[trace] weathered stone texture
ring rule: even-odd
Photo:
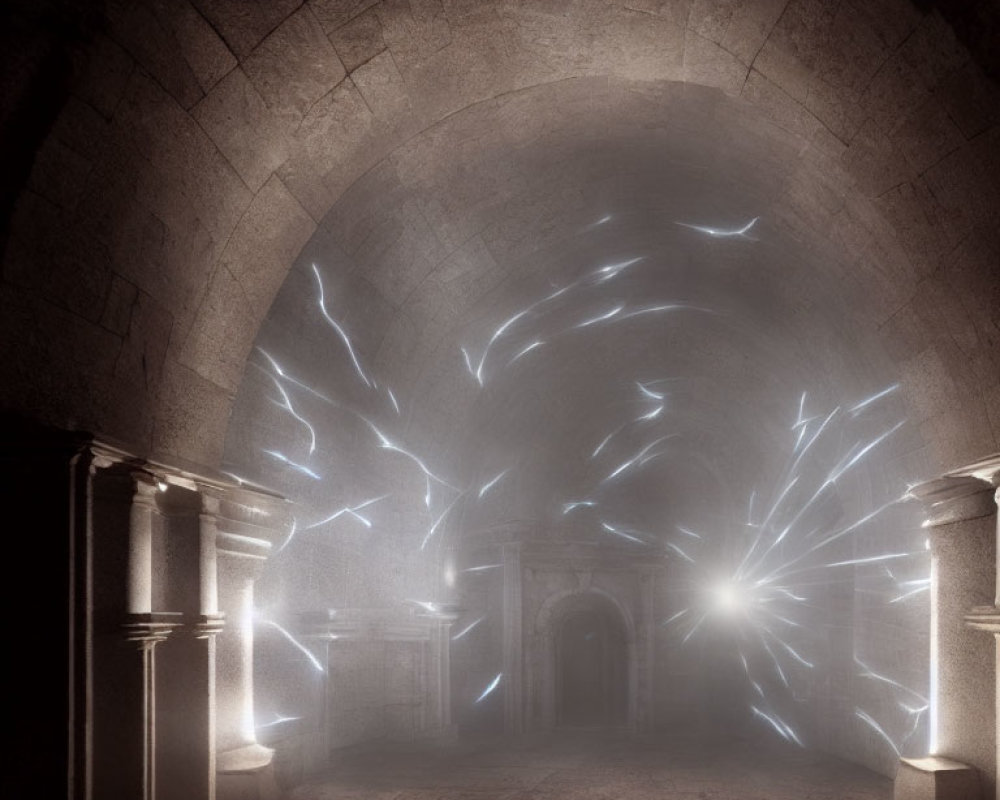
[[[289,141],[294,129],[294,123],[271,112],[242,69],[236,68],[226,75],[192,111],[194,117],[251,190],[257,192],[268,178],[288,157]]]
[[[276,114],[298,120],[305,116],[318,99],[326,94],[343,79],[346,73],[332,46],[309,8],[304,6],[286,20],[255,48],[243,63],[243,68],[269,108]]]
[[[375,10],[368,10],[341,27],[337,28],[329,33],[329,37],[337,53],[349,73],[384,51],[386,47],[380,20]]]
[[[194,5],[220,34],[234,54],[241,60],[251,53],[259,43],[302,4],[303,0],[269,0],[265,2],[249,2],[245,0],[193,0]]]

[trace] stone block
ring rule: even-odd
[[[666,19],[672,24],[683,30],[686,26],[691,12],[692,0],[624,0],[623,4],[625,8],[643,13],[657,16]]]
[[[98,111],[103,116],[108,119],[112,117],[124,94],[134,67],[134,61],[122,47],[105,34],[98,34],[88,50],[78,78],[74,87],[75,94]]]
[[[387,49],[383,35],[381,22],[374,10],[368,10],[341,27],[329,33],[329,37],[337,53],[349,73]]]
[[[348,23],[369,9],[378,4],[379,0],[309,0],[310,7],[326,33],[330,34]]]
[[[666,18],[646,15],[627,9],[610,14],[610,8],[604,19],[596,20],[586,35],[592,37],[592,59],[585,72],[598,75],[614,75],[625,79],[644,80],[681,80],[685,63],[685,29]],[[713,70],[717,83],[726,83],[718,76],[728,75],[735,71],[731,63],[734,59],[727,53],[721,57],[721,64]],[[692,54],[692,69],[711,69],[704,61],[697,58],[703,51]]]
[[[210,91],[221,78],[237,65],[237,59],[206,19],[186,0],[154,0],[153,6],[156,16],[172,34],[184,59],[190,67],[204,93]]]
[[[149,78],[137,72],[116,119],[116,132],[134,144],[136,150],[148,163],[133,171],[137,182],[136,195],[145,207],[154,213],[171,229],[184,230],[200,219],[208,226],[214,240],[220,245],[228,240],[233,228],[253,197],[233,168],[201,127]]]
[[[924,172],[942,158],[964,144],[965,138],[950,116],[945,105],[936,96],[932,96],[909,117],[895,132],[892,137],[897,147],[902,153],[917,174]]]
[[[315,224],[277,177],[272,176],[256,196],[237,226],[229,244],[220,258],[219,265],[229,271],[242,287],[253,311],[260,319],[264,317],[291,264],[315,229]]]
[[[922,81],[914,79],[913,67],[897,52],[886,61],[867,87],[859,100],[860,104],[876,123],[880,130],[890,133],[905,121],[909,115],[923,104],[929,95],[929,91]]]
[[[846,91],[838,90],[821,80],[812,80],[807,86],[804,106],[822,122],[837,138],[846,143],[851,143],[864,122],[866,115],[864,111]]]
[[[165,357],[170,340],[173,323],[171,314],[146,293],[137,293],[130,315],[129,324],[114,370],[115,380],[135,392],[143,392],[152,398],[158,395]]]
[[[318,100],[325,95],[345,77],[346,73],[330,42],[308,7],[303,7],[287,19],[263,40],[243,62],[243,68],[267,105],[274,113],[297,120],[302,119]]]
[[[822,124],[812,113],[755,69],[751,69],[740,95],[762,110],[773,123],[797,135],[808,139],[815,135]]]
[[[230,413],[231,393],[168,356],[165,366],[163,380],[153,422],[152,448],[154,452],[179,456],[199,464],[212,465],[218,464],[222,456],[225,433]]]
[[[392,120],[408,113],[410,105],[406,87],[392,56],[387,50],[383,52],[355,69],[350,77],[374,115],[386,120]]]
[[[100,321],[101,326],[123,337],[128,331],[131,319],[133,307],[138,293],[137,287],[117,274],[113,274],[111,283]]]
[[[303,0],[270,0],[264,3],[249,3],[244,0],[192,0],[195,7],[220,34],[234,54],[241,60],[250,54],[259,43],[302,4]]]
[[[968,52],[957,39],[954,31],[949,23],[936,11],[926,14],[912,34],[899,48],[899,54],[911,71],[927,89],[933,89],[949,74],[970,60]]]
[[[971,138],[1000,121],[1000,87],[983,74],[982,69],[974,62],[970,61],[944,78],[935,91],[950,117],[960,129],[966,138]]]
[[[183,108],[191,108],[203,95],[203,90],[193,70],[181,54],[180,46],[170,29],[163,24],[149,4],[129,2],[125,0],[114,0],[108,4],[109,31],[112,37],[128,51],[142,68],[146,70]]]
[[[385,0],[375,8],[383,29],[384,39],[391,51],[400,69],[404,74],[410,69],[451,43],[451,29],[442,4],[440,0]]]
[[[748,68],[734,56],[709,40],[688,29],[685,36],[684,49],[683,74],[686,81],[702,85],[717,87],[730,96],[738,96],[747,80]]]
[[[873,121],[868,119],[851,142],[844,156],[846,168],[862,191],[869,196],[875,197],[908,180],[913,176],[913,171],[902,154],[895,147],[891,139],[879,129]]]
[[[686,27],[691,31],[708,40],[717,43],[721,42],[728,28],[735,10],[741,4],[736,0],[694,0],[689,11]]]
[[[54,137],[50,137],[35,154],[35,159],[28,181],[28,187],[58,206],[68,210],[74,209],[83,193],[88,175],[92,166],[89,160]]]
[[[272,113],[258,92],[241,69],[234,69],[224,78],[209,93],[192,111],[194,117],[209,135],[252,191],[257,192],[274,171],[287,159],[290,148],[289,141],[293,128],[291,122]]]
[[[276,172],[289,190],[316,220],[321,220],[342,191],[371,166],[373,143],[373,115],[353,82],[349,78],[319,101],[301,123],[294,138],[291,157]],[[334,171],[345,176],[333,186],[327,185],[326,176]]]
[[[787,4],[782,0],[760,0],[752,3],[740,3],[734,8],[725,33],[720,42],[724,48],[735,55],[745,64],[752,64],[756,55],[760,51]]]

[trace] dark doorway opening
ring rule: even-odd
[[[627,669],[627,644],[622,624],[615,614],[595,603],[593,608],[575,609],[564,616],[556,631],[556,720],[559,725],[575,727],[604,727],[625,725],[627,721],[628,676]]]

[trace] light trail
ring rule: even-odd
[[[279,553],[287,547],[293,539],[297,531],[297,519],[293,517],[290,531],[286,539],[276,552]]]
[[[874,394],[850,409],[849,413],[856,416],[860,411],[876,401],[894,392],[900,388],[900,384],[896,383]]]
[[[529,353],[545,344],[546,343],[540,340],[536,340],[522,349],[513,357],[508,362],[508,367]]]
[[[869,715],[860,709],[855,709],[855,715],[862,720],[884,740],[888,743],[895,753],[898,758],[901,754],[900,749],[892,739],[876,721]]]
[[[260,620],[265,624],[269,625],[276,629],[289,642],[307,657],[316,670],[322,673],[326,673],[324,667],[312,652],[300,642],[288,631],[278,623],[270,620]]]
[[[277,451],[265,449],[261,451],[274,458],[280,462],[286,465],[290,468],[315,480],[322,480],[321,476],[306,466],[293,461],[281,452]]]
[[[301,719],[299,716],[285,716],[278,714],[276,719],[270,722],[256,725],[254,729],[259,730],[271,727],[280,724]]]
[[[647,542],[642,539],[627,533],[605,522],[601,523],[603,529],[619,537],[641,544],[647,544]]]
[[[326,396],[307,384],[298,380],[286,372],[277,361],[277,360],[261,347],[255,347],[256,350],[262,354],[269,363],[272,369],[279,377],[300,388],[312,394],[321,400],[331,405],[336,405],[333,400]]]
[[[591,326],[610,319],[614,317],[624,309],[625,305],[620,303],[619,305],[610,310],[595,317],[589,318],[575,325],[573,329],[578,329]]]
[[[714,238],[743,237],[752,229],[759,219],[759,217],[755,217],[742,227],[730,229],[724,229],[675,221],[676,225],[700,232]]]
[[[325,305],[324,289],[322,279],[319,270],[314,262],[312,267],[319,289],[319,307],[323,316],[334,329],[342,340],[347,350],[356,371],[366,386],[371,387],[372,383],[362,368],[349,337],[343,328],[328,312]]]
[[[652,391],[647,386],[642,383],[637,381],[636,384],[640,391],[646,398],[657,401],[661,401],[665,399],[665,393]]]
[[[604,482],[610,481],[625,471],[638,464],[644,463],[642,460],[654,446],[670,438],[674,438],[676,434],[660,437],[647,445],[643,448],[632,458],[623,463],[604,479]]]
[[[596,502],[588,500],[582,501],[574,501],[563,504],[562,514],[565,515],[578,508],[585,507],[589,508],[597,506]]]
[[[482,499],[484,495],[490,491],[510,470],[509,469],[505,469],[494,477],[480,488],[478,494],[478,498]]]
[[[420,546],[420,550],[424,550],[427,544],[437,531],[440,525],[452,510],[460,499],[464,497],[464,493],[458,496],[449,504],[432,525],[425,536]]]
[[[398,445],[384,435],[376,425],[366,418],[362,417],[361,418],[375,434],[379,441],[379,446],[384,449],[399,453],[410,460],[417,465],[420,470],[429,478],[449,488],[455,489],[452,485],[429,470],[423,460],[411,452]]]
[[[276,377],[269,376],[278,390],[282,398],[282,402],[272,401],[279,407],[287,411],[296,420],[306,427],[310,436],[309,454],[311,455],[315,452],[316,446],[316,432],[312,424],[296,411],[292,405],[291,400],[287,393]]]
[[[498,673],[488,685],[474,702],[478,704],[495,690],[501,681],[503,673]]]
[[[334,521],[345,514],[353,517],[364,524],[367,528],[372,528],[372,523],[366,518],[356,513],[367,507],[388,497],[390,495],[385,494],[377,497],[371,498],[353,506],[345,506],[322,519],[305,527],[307,530],[316,528]]]
[[[480,624],[486,617],[483,615],[471,623],[456,634],[451,637],[451,641],[457,641],[461,639]]]

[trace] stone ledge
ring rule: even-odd
[[[982,787],[978,772],[975,768],[950,759],[934,756],[919,758],[902,758],[894,783],[894,800],[982,800]]]

